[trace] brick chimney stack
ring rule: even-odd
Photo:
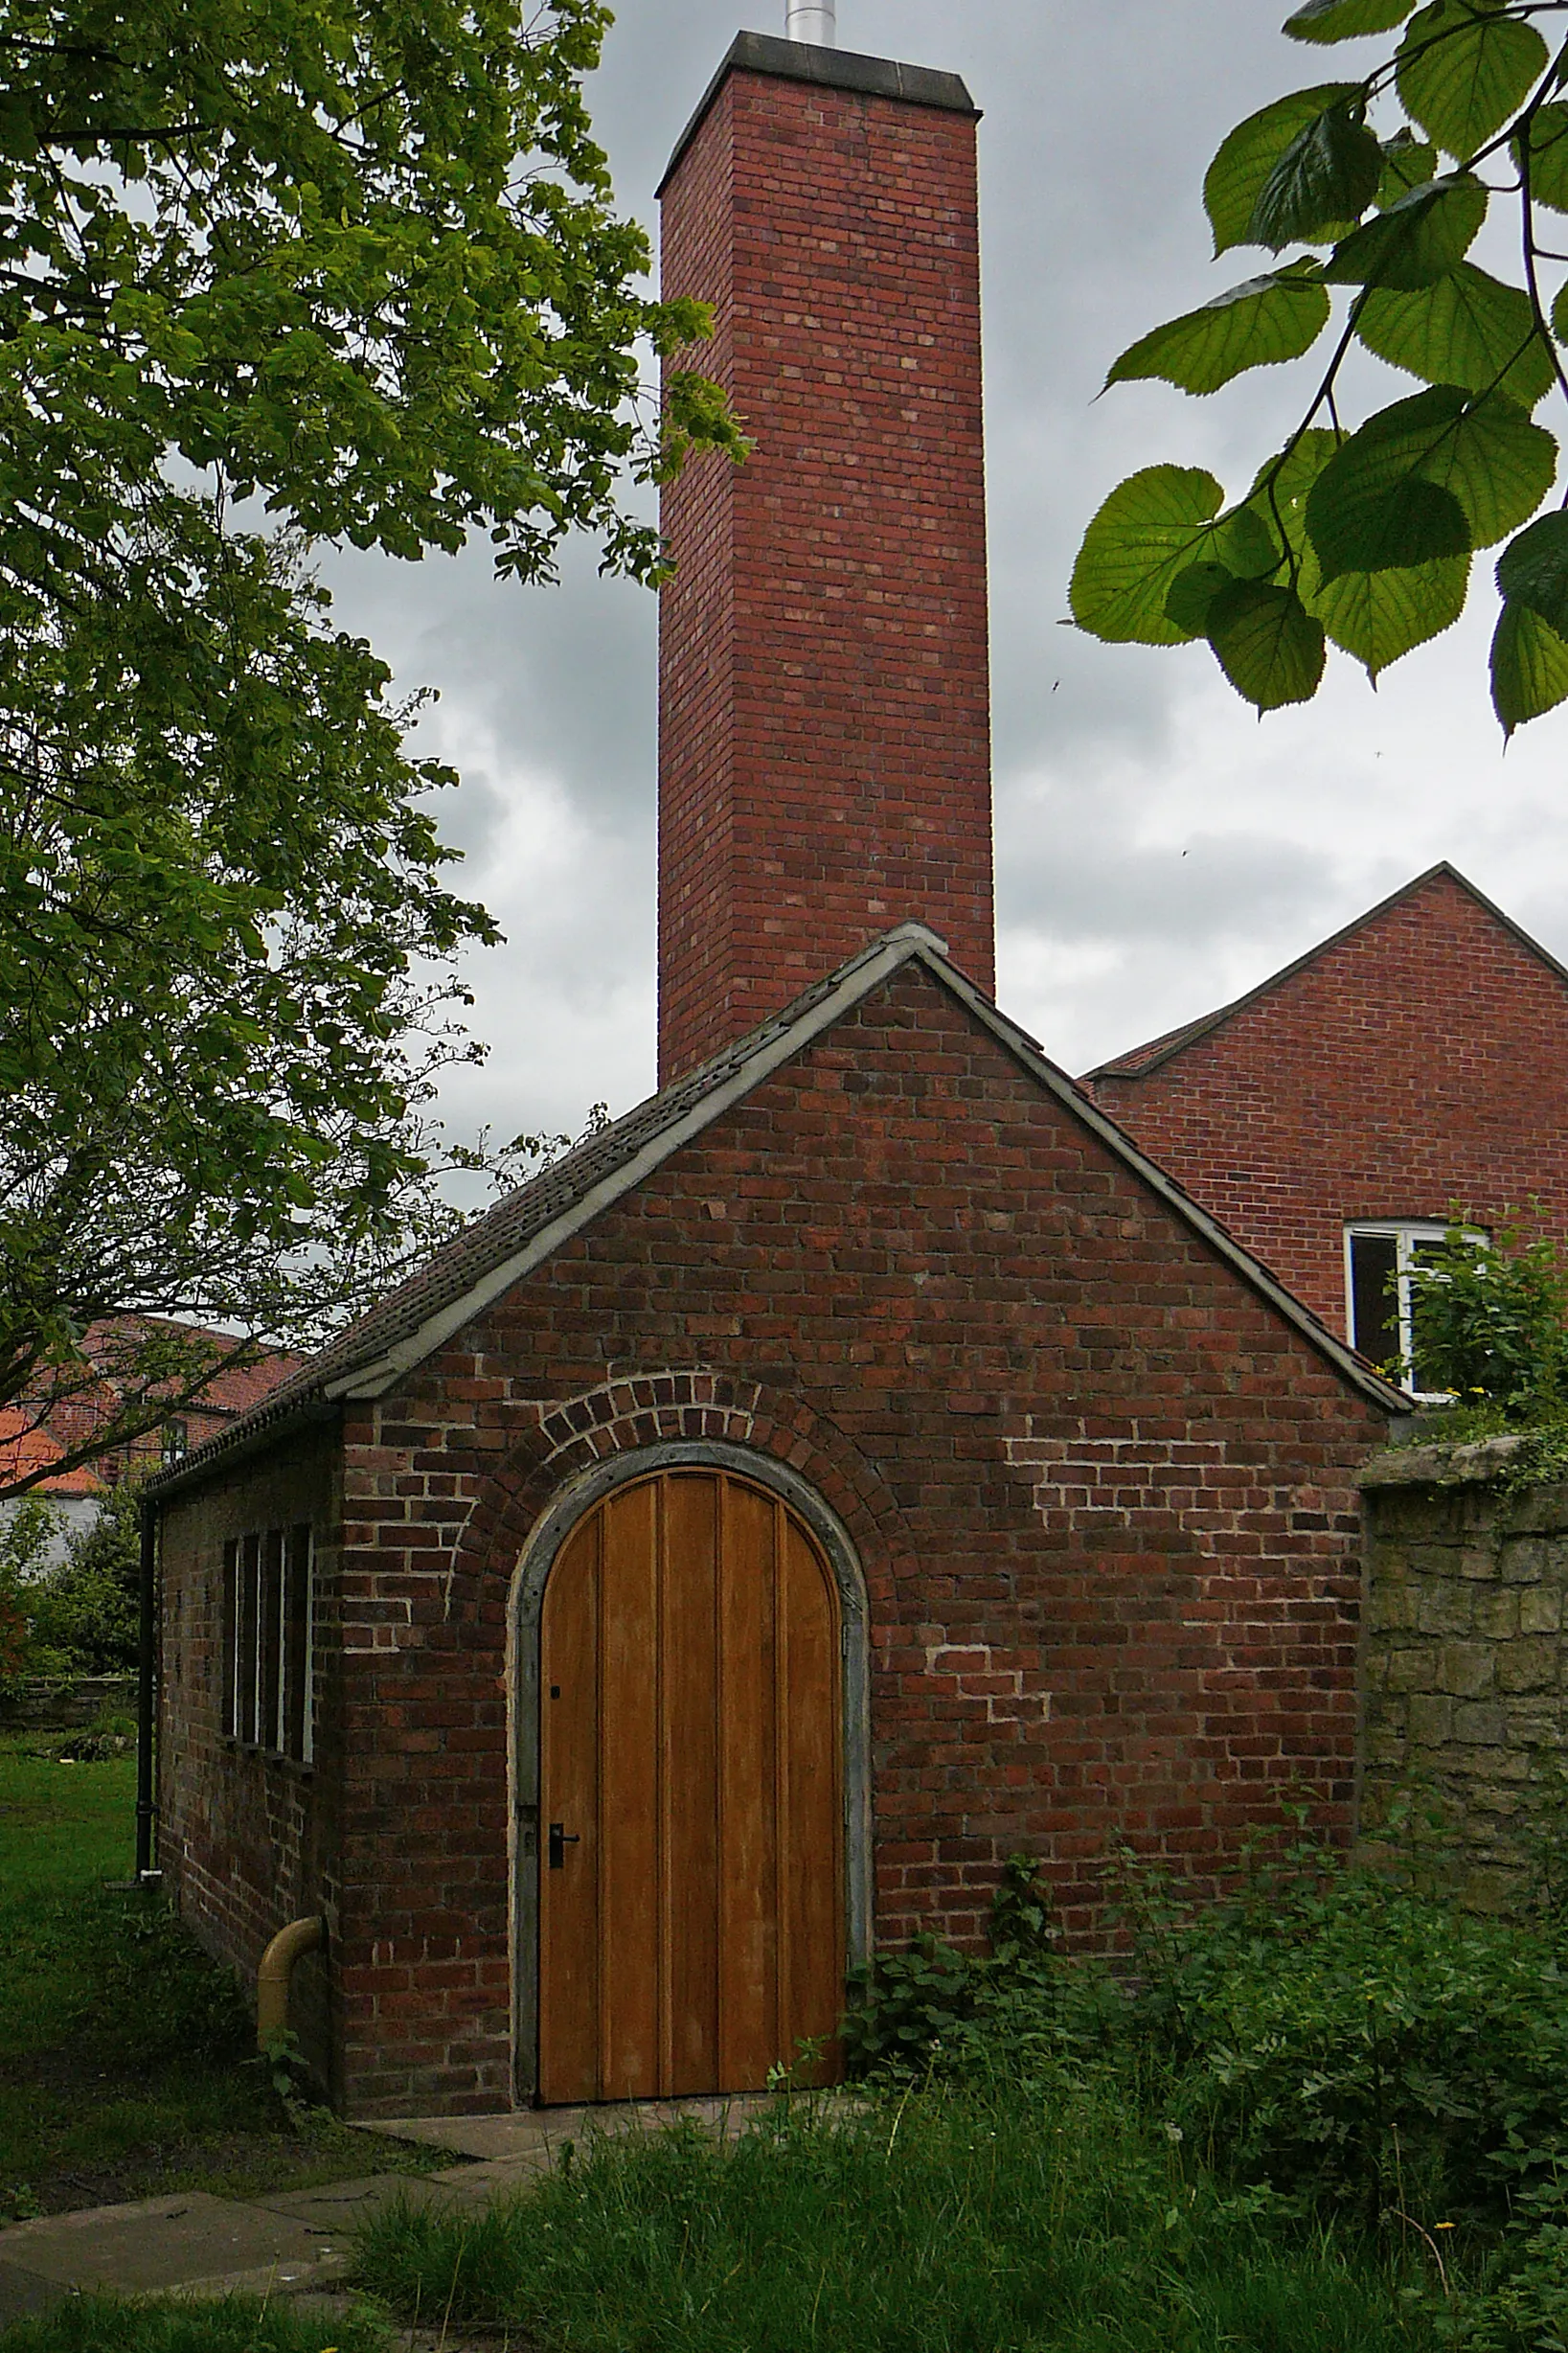
[[[661,609],[659,915],[661,1085],[716,1053],[877,935],[911,918],[929,924],[988,994],[993,990],[993,925],[975,107],[958,78],[793,41],[741,34],[681,141],[662,187],[664,291],[713,302],[717,332],[694,362],[725,382],[757,448],[744,468],[705,454],[666,493],[663,520],[678,567]]]

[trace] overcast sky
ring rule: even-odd
[[[1095,402],[1108,361],[1140,332],[1249,274],[1247,253],[1212,263],[1199,196],[1203,169],[1227,128],[1271,97],[1343,70],[1279,36],[1280,0],[838,0],[841,46],[963,73],[981,108],[1001,1003],[1073,1071],[1223,1002],[1438,858],[1448,857],[1558,954],[1568,956],[1568,716],[1549,716],[1504,749],[1486,697],[1487,597],[1465,624],[1388,673],[1376,694],[1343,656],[1314,704],[1258,722],[1219,677],[1205,649],[1104,648],[1059,626],[1075,545],[1099,500],[1125,471],[1163,459],[1209,465],[1234,491],[1293,422],[1307,384],[1297,369],[1255,373],[1203,402],[1160,386],[1122,387]],[[419,735],[463,772],[445,828],[469,853],[460,879],[498,914],[510,945],[474,959],[475,1027],[492,1045],[487,1071],[453,1083],[454,1125],[576,1127],[596,1099],[619,1113],[653,1086],[655,601],[647,591],[599,580],[585,551],[553,590],[495,584],[485,549],[414,567],[343,557],[325,561],[343,622],[368,632],[406,687],[434,686],[443,699]],[[737,30],[783,31],[783,0],[765,0],[739,20],[732,0],[624,0],[590,100],[623,208],[655,226],[651,194],[671,145]],[[1387,400],[1416,386],[1369,361]]]

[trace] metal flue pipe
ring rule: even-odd
[[[836,46],[836,0],[786,0],[785,20],[785,34],[790,40],[831,48]]]

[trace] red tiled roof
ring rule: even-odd
[[[26,1477],[47,1462],[58,1458],[62,1449],[42,1429],[34,1426],[25,1410],[13,1405],[0,1406],[0,1479],[9,1485]],[[90,1466],[80,1467],[39,1482],[34,1491],[46,1495],[90,1495],[102,1492],[102,1482]]]

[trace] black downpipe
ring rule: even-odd
[[[157,1644],[157,1505],[148,1497],[141,1504],[139,1667],[135,1876],[138,1885],[153,1884],[162,1876],[153,1864],[156,1816],[154,1756]]]

